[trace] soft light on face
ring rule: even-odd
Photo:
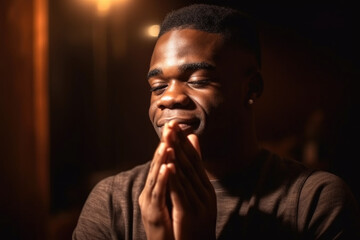
[[[198,136],[201,148],[206,149],[206,158],[221,158],[231,156],[239,144],[249,141],[248,137],[251,133],[253,113],[248,103],[249,98],[256,99],[256,94],[251,90],[256,83],[258,66],[255,55],[240,46],[235,46],[228,42],[224,42],[223,35],[191,29],[183,29],[179,30],[171,30],[160,37],[155,46],[151,60],[148,75],[148,81],[152,91],[149,112],[150,119],[157,134],[161,137],[164,124],[175,119],[186,134],[194,133]]]
[[[149,76],[149,82],[151,89],[153,89],[149,111],[149,115],[155,129],[160,137],[161,133],[164,124],[172,119],[177,120],[183,128],[189,133],[194,133],[201,135],[205,128],[208,115],[221,103],[222,99],[218,77],[216,74],[216,56],[218,49],[222,47],[223,39],[221,35],[190,29],[169,31],[160,37],[154,49],[150,65]]]

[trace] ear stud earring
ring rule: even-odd
[[[250,98],[248,101],[248,104],[251,105],[254,103],[254,100]]]

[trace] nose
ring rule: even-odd
[[[176,80],[171,80],[167,88],[163,93],[161,97],[158,102],[158,108],[162,109],[167,108],[173,109],[174,108],[184,108],[190,103],[190,99],[186,91],[186,84],[183,82]]]

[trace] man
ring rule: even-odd
[[[232,9],[199,4],[180,9],[167,15],[163,23],[152,55],[148,76],[151,92],[149,115],[160,141],[151,161],[103,180],[93,189],[84,206],[72,239],[259,239],[263,238],[286,239],[356,239],[359,235],[359,210],[356,202],[348,187],[339,177],[327,172],[308,169],[298,162],[281,158],[260,147],[257,141],[253,112],[254,105],[261,94],[263,85],[260,70],[260,49],[255,28],[249,17]]]

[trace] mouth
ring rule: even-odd
[[[160,119],[157,124],[157,125],[160,129],[161,133],[165,123],[175,120],[176,121],[183,132],[187,135],[194,132],[199,126],[200,122],[200,120],[196,118],[191,118],[187,119],[183,118],[169,118],[165,119]]]

